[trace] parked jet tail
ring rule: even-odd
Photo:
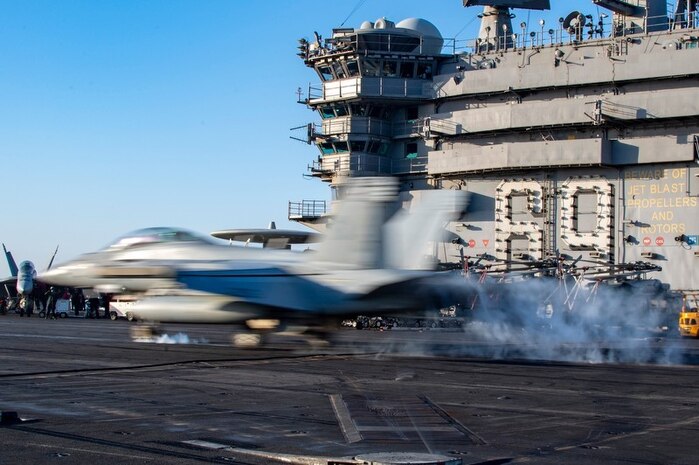
[[[51,269],[59,248],[58,244],[51,258],[47,268],[47,271]]]
[[[9,251],[8,252],[3,242],[2,246],[8,262],[8,264],[10,271],[12,277],[17,277],[18,273],[18,268],[12,255]]]

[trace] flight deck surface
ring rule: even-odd
[[[694,445],[699,423],[698,341],[649,336],[644,342],[652,353],[672,351],[673,365],[497,360],[473,356],[472,348],[488,345],[492,353],[525,353],[513,347],[497,352],[493,346],[461,331],[341,331],[333,348],[313,348],[297,339],[272,339],[269,349],[239,350],[228,345],[230,327],[209,325],[168,325],[163,328],[171,340],[189,340],[188,344],[132,342],[128,332],[133,324],[123,321],[72,319],[49,321],[8,316],[0,317],[0,407],[8,424],[0,426],[0,464],[37,463],[89,464],[280,463],[353,463],[350,458],[366,454],[407,452],[448,455],[467,464],[525,463],[548,464],[695,464]],[[16,412],[23,421],[14,423],[7,412]],[[620,340],[614,350],[627,344]]]

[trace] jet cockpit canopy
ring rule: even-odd
[[[136,247],[140,245],[150,245],[158,243],[189,242],[197,242],[205,244],[215,244],[215,242],[207,237],[181,228],[165,227],[153,227],[134,231],[118,238],[113,242],[106,246],[103,250],[113,251]]]
[[[19,268],[20,273],[30,273],[34,271],[34,266],[32,262],[28,261],[22,261],[19,266],[18,268]]]

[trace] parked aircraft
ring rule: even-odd
[[[451,216],[459,216],[466,204],[465,192],[437,190],[426,192],[410,212],[396,211],[397,183],[391,179],[368,178],[353,180],[336,211],[333,224],[315,251],[305,252],[229,246],[215,243],[213,239],[176,228],[150,228],[126,235],[100,251],[83,256],[40,275],[42,281],[61,286],[94,288],[102,292],[123,293],[146,292],[146,297],[132,308],[138,319],[160,321],[245,323],[252,328],[261,320],[280,321],[334,319],[350,314],[423,309],[435,295],[431,283],[435,278],[432,263],[427,257],[431,239],[438,237]]]
[[[244,242],[246,245],[250,243],[262,244],[265,247],[284,249],[289,249],[291,245],[298,244],[305,244],[319,241],[321,236],[320,234],[314,232],[282,229],[277,229],[275,222],[272,221],[267,229],[235,229],[215,231],[209,234],[214,237],[231,241]]]
[[[11,276],[4,278],[1,282],[5,288],[6,294],[11,294],[10,290],[8,286],[13,286],[16,290],[17,294],[21,296],[31,295],[35,288],[37,272],[33,262],[26,260],[17,265],[11,252],[7,250],[4,242],[2,245],[8,264],[10,270]],[[49,263],[47,270],[51,268],[56,255],[58,251],[57,247]]]

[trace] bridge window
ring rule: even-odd
[[[326,142],[319,144],[320,151],[321,150],[322,155],[332,154],[334,153],[334,149],[332,143]]]
[[[333,62],[333,67],[334,73],[337,79],[344,79],[346,76],[345,71],[341,64],[338,62]]]
[[[350,104],[350,111],[353,116],[366,116],[367,114],[367,105],[363,104],[356,103],[354,104]]]
[[[359,74],[359,70],[358,63],[355,61],[347,61],[346,64],[347,69],[349,76],[358,76]]]
[[[348,113],[348,109],[346,105],[339,105],[335,107],[335,112],[336,116],[340,117],[341,116],[346,116]]]
[[[417,143],[415,142],[410,142],[405,145],[405,158],[411,159],[416,158],[417,158],[418,154],[418,150]]]
[[[421,39],[416,37],[392,35],[390,47],[391,51],[398,52],[412,52],[420,48],[421,43]]]
[[[396,77],[397,75],[397,62],[392,60],[385,60],[383,64],[383,76],[388,77]]]
[[[367,152],[374,154],[378,153],[379,149],[381,145],[381,142],[376,140],[371,140],[368,145]]]
[[[329,66],[320,66],[316,69],[319,75],[323,81],[331,80],[333,79],[333,75],[331,70]]]
[[[349,114],[349,109],[347,105],[343,104],[334,104],[336,105],[323,106],[318,108],[321,118],[326,119],[336,117],[345,116]]]
[[[318,111],[319,111],[321,118],[326,119],[335,117],[334,111],[333,111],[332,107],[326,106],[322,106],[324,107],[319,107]]]
[[[388,119],[390,116],[390,112],[388,108],[381,106],[377,106],[375,105],[370,108],[369,112],[369,116],[372,117],[377,118]]]
[[[351,141],[350,144],[350,148],[352,152],[363,152],[366,144],[366,141]]]
[[[365,59],[362,63],[363,71],[363,75],[369,77],[378,77],[380,74],[380,60],[376,59]]]
[[[413,78],[414,76],[415,63],[413,62],[401,62],[400,67],[400,77],[403,78]]]
[[[432,79],[432,67],[430,63],[418,63],[417,68],[417,77],[421,79]]]
[[[349,151],[347,142],[342,141],[344,142],[337,142],[334,144],[337,153],[345,153]]]

